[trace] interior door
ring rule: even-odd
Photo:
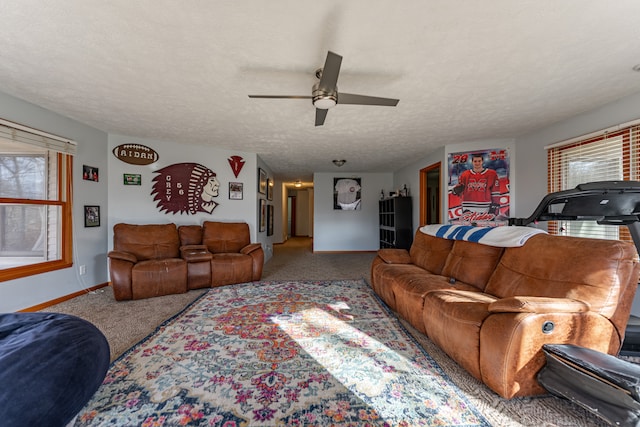
[[[437,162],[420,170],[420,226],[431,224],[437,224],[442,223],[441,212],[441,163]]]

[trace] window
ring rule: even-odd
[[[5,121],[0,119],[0,281],[4,281],[71,266],[72,262],[72,206],[71,202],[72,168],[72,156],[75,150],[75,144],[71,141]]]
[[[618,126],[547,147],[548,167],[548,191],[553,192],[571,189],[582,183],[602,181],[638,180],[638,149],[640,133],[640,124],[635,123]],[[548,226],[549,232],[553,234],[610,239],[632,240],[626,227],[622,227],[607,225],[599,225],[594,221],[551,221]]]

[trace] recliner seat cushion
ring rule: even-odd
[[[223,253],[219,254],[214,254],[211,261],[212,283],[213,287],[239,283],[252,282],[252,265],[253,261],[251,256],[237,253]]]
[[[132,293],[133,299],[138,299],[187,292],[187,264],[185,260],[178,258],[169,258],[170,259],[140,261],[133,266],[132,271]]]
[[[394,295],[396,306],[396,312],[421,332],[425,333],[424,321],[423,317],[424,299],[425,295],[432,291],[444,289],[454,289],[475,292],[479,292],[477,288],[471,285],[458,281],[452,282],[447,278],[443,276],[414,272],[410,274],[403,275],[392,282],[392,290]]]
[[[440,290],[426,293],[424,301],[423,319],[427,336],[459,364],[476,378],[482,380],[480,368],[480,333],[483,322],[490,314],[487,307],[497,299],[490,295],[475,291],[449,290]]]

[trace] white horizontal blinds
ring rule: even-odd
[[[640,126],[633,125],[592,134],[581,140],[573,140],[565,145],[557,144],[548,148],[548,191],[553,192],[576,188],[579,184],[598,181],[623,180],[638,180],[638,147],[640,131]],[[555,234],[612,239],[631,240],[625,227],[597,225],[594,221],[558,221],[549,225],[549,231]]]
[[[26,127],[15,123],[0,119],[0,138],[11,141],[22,143],[57,152],[73,155],[76,153],[76,142],[37,130]]]

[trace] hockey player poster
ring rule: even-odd
[[[450,153],[448,157],[448,218],[450,223],[461,225],[492,226],[500,226],[508,224],[510,202],[509,168],[509,157],[507,149],[489,149],[483,150],[454,153]]]

